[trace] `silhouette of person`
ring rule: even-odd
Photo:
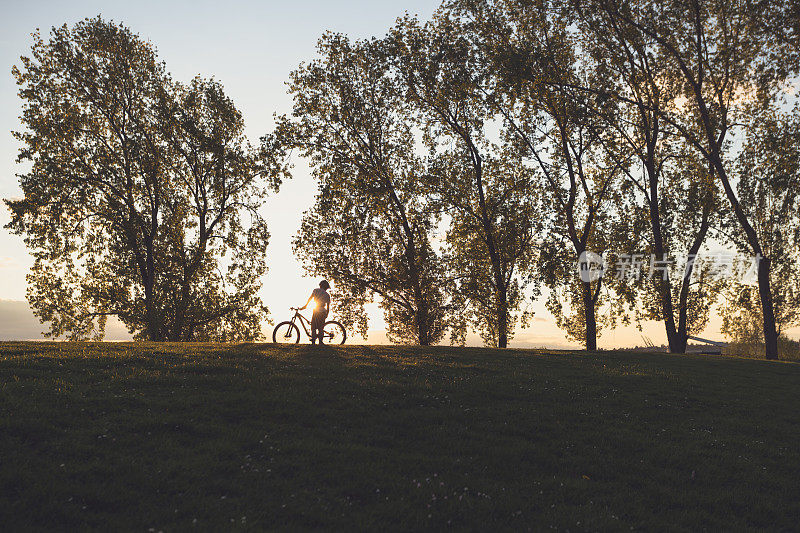
[[[313,299],[315,305],[311,321],[311,343],[315,344],[318,337],[320,344],[323,344],[323,330],[324,324],[329,312],[330,304],[330,296],[327,291],[331,287],[325,279],[319,283],[319,288],[314,289],[306,304],[299,309],[304,310]]]

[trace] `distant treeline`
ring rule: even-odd
[[[781,330],[800,322],[800,126],[797,85],[800,18],[796,4],[762,1],[454,1],[446,2],[427,23],[405,15],[379,39],[354,41],[334,32],[320,38],[317,58],[298,67],[289,80],[295,108],[253,149],[241,134],[241,118],[216,82],[198,79],[186,87],[169,79],[151,48],[126,29],[97,19],[52,31],[49,43],[38,39],[17,75],[25,105],[22,159],[33,161],[33,170],[20,177],[25,199],[8,203],[15,215],[9,227],[24,235],[37,261],[31,276],[30,302],[56,334],[90,335],[107,314],[117,314],[137,335],[155,339],[228,339],[256,337],[261,306],[257,294],[267,236],[257,210],[264,193],[289,175],[284,155],[296,148],[309,160],[320,188],[315,204],[305,215],[293,247],[309,273],[330,279],[341,320],[366,332],[365,303],[379,300],[393,341],[415,343],[462,342],[468,329],[477,330],[488,344],[506,347],[516,325],[527,323],[531,299],[547,294],[546,305],[568,336],[593,350],[602,331],[623,322],[663,320],[671,352],[685,352],[688,337],[706,327],[712,305],[719,304],[725,334],[738,342],[764,343],[767,358],[776,358]],[[708,253],[709,249],[735,250],[747,263]],[[232,254],[225,276],[216,268],[225,249]]]

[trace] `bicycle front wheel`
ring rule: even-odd
[[[346,331],[343,325],[335,321],[329,321],[324,324],[323,331],[323,335],[324,343],[329,344],[344,344],[346,337]]]
[[[296,325],[289,321],[280,322],[274,329],[273,334],[273,342],[277,344],[295,344],[299,343],[300,337],[299,329]]]

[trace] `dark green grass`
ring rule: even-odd
[[[274,347],[270,345],[202,345],[9,343],[0,345],[0,523],[4,530],[100,529],[104,530],[267,529],[545,529],[795,529],[800,518],[800,399],[800,365],[720,357],[602,352],[597,354],[477,349],[382,347]]]

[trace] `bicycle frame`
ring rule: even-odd
[[[313,343],[312,333],[309,329],[312,325],[313,318],[310,320],[300,313],[301,309],[292,307],[293,314],[289,320],[280,323],[273,329],[273,341],[276,343],[299,342],[300,338],[300,327],[296,324],[299,323],[307,337],[312,338]],[[322,325],[320,333],[320,344],[323,340],[334,341],[339,344],[343,344],[346,339],[346,331],[344,327],[341,323],[334,321],[327,321]],[[278,333],[284,326],[288,326],[288,329],[280,335],[281,340],[278,340]],[[297,334],[296,340],[293,340],[295,330]]]
[[[307,326],[310,326],[310,320],[300,313],[299,310],[295,310],[295,314],[290,321],[291,324],[295,325],[295,319],[299,318],[300,325],[302,326],[305,333],[307,337],[311,338],[311,333]]]

